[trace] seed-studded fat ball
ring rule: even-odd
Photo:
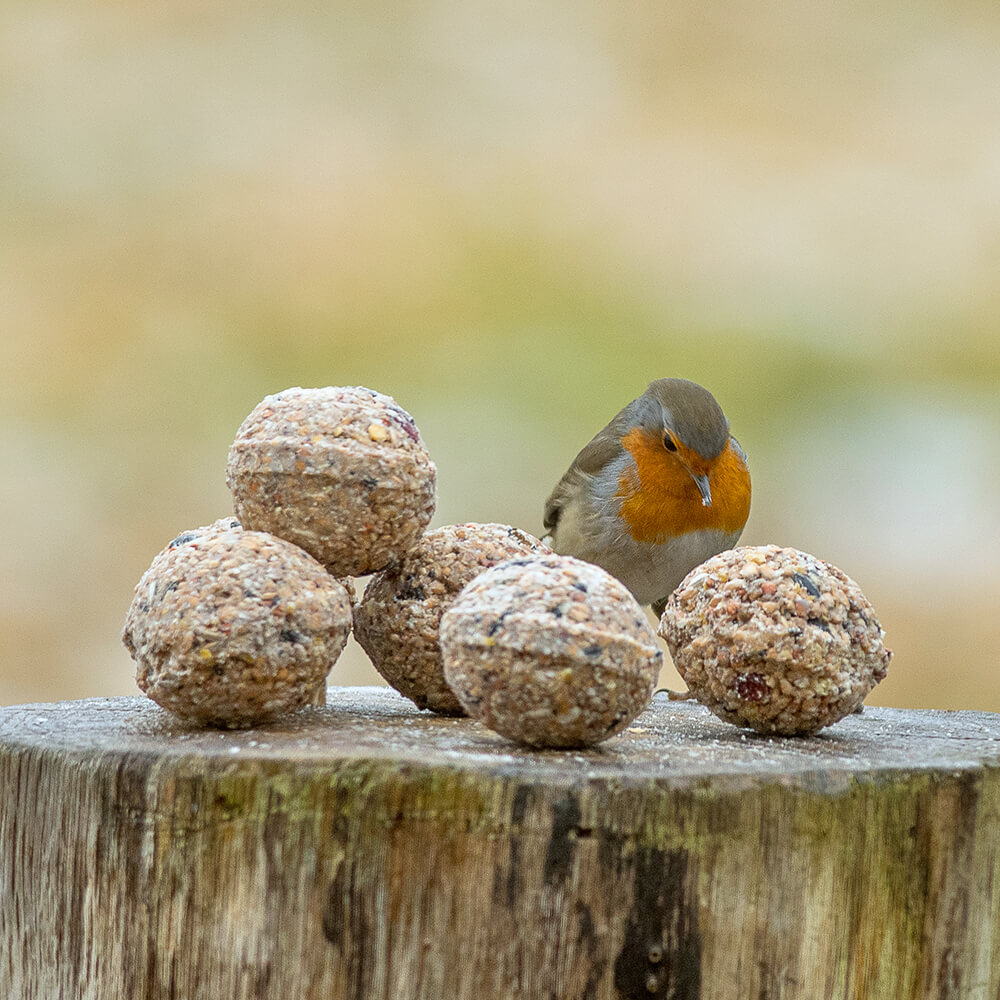
[[[441,647],[446,680],[468,713],[505,737],[531,746],[578,747],[595,744],[623,730],[649,703],[663,658],[644,612],[627,589],[602,569],[571,557],[552,555],[510,560],[482,573],[466,586],[441,619]]]
[[[834,566],[799,550],[770,545],[741,547],[721,553],[692,570],[672,594],[661,619],[659,633],[666,639],[676,667],[694,696],[724,720],[764,733],[809,735],[857,710],[873,687],[886,676],[891,653],[883,643],[884,634],[871,605],[855,582]]]
[[[351,622],[351,601],[346,587],[328,573],[320,563],[293,544],[266,533],[242,530],[233,518],[179,534],[154,560],[137,585],[124,625],[123,641],[137,663],[137,685],[156,702],[189,722],[237,729],[265,722],[319,698],[325,691],[326,676],[347,641]]]
[[[434,512],[436,472],[412,417],[390,397],[363,387],[295,388],[265,397],[244,420],[228,453],[227,478],[237,516],[245,528],[270,532],[297,544],[315,557],[336,577],[357,576],[377,571],[404,555],[420,536]]]
[[[447,714],[464,714],[461,704],[444,679],[439,642],[440,617],[464,586],[486,569],[514,557],[550,553],[548,547],[525,531],[507,525],[470,523],[440,527],[426,533],[402,560],[372,577],[354,613],[354,636],[367,653],[381,676],[418,706]]]

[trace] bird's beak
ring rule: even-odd
[[[702,497],[702,502],[703,506],[711,506],[712,502],[711,490],[708,475],[691,475],[700,492]]]

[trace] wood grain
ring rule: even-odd
[[[330,689],[327,706],[306,709],[287,723],[241,733],[191,729],[143,699],[129,697],[0,709],[0,997],[146,1000],[450,998],[713,998],[991,998],[1000,994],[1000,716],[868,709],[809,739],[764,738],[725,725],[695,703],[671,703],[661,696],[623,735],[590,752],[522,751],[469,720],[428,716],[385,688]]]

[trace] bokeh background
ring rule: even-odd
[[[713,389],[750,457],[756,493],[744,542],[791,544],[839,564],[874,602],[896,658],[871,703],[1000,710],[1000,504],[1000,6],[975,0],[865,5],[826,0],[615,4],[402,0],[355,4],[6,0],[0,9],[0,703],[133,693],[132,665],[118,638],[133,586],[156,552],[180,531],[229,513],[225,455],[239,423],[263,395],[293,385],[364,384],[391,394],[415,416],[440,470],[437,523],[497,519],[539,532],[543,500],[578,448],[653,377],[680,374]],[[375,683],[379,678],[354,645],[333,672],[334,683]]]

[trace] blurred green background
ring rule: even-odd
[[[579,447],[653,377],[685,375],[713,389],[750,457],[756,494],[743,542],[791,544],[834,562],[858,581],[875,605],[896,658],[871,703],[1000,710],[1000,528],[1000,6],[980,2],[852,4],[814,0],[760,4],[451,3],[416,0],[360,5],[82,2],[7,0],[0,10],[0,512],[1,522],[0,703],[134,692],[133,669],[118,637],[133,586],[156,552],[180,531],[229,513],[225,456],[239,423],[263,395],[292,385],[363,384],[394,395],[415,417],[440,471],[437,523],[500,519],[539,533],[543,500]],[[332,673],[334,683],[376,683],[375,672],[353,644]]]

